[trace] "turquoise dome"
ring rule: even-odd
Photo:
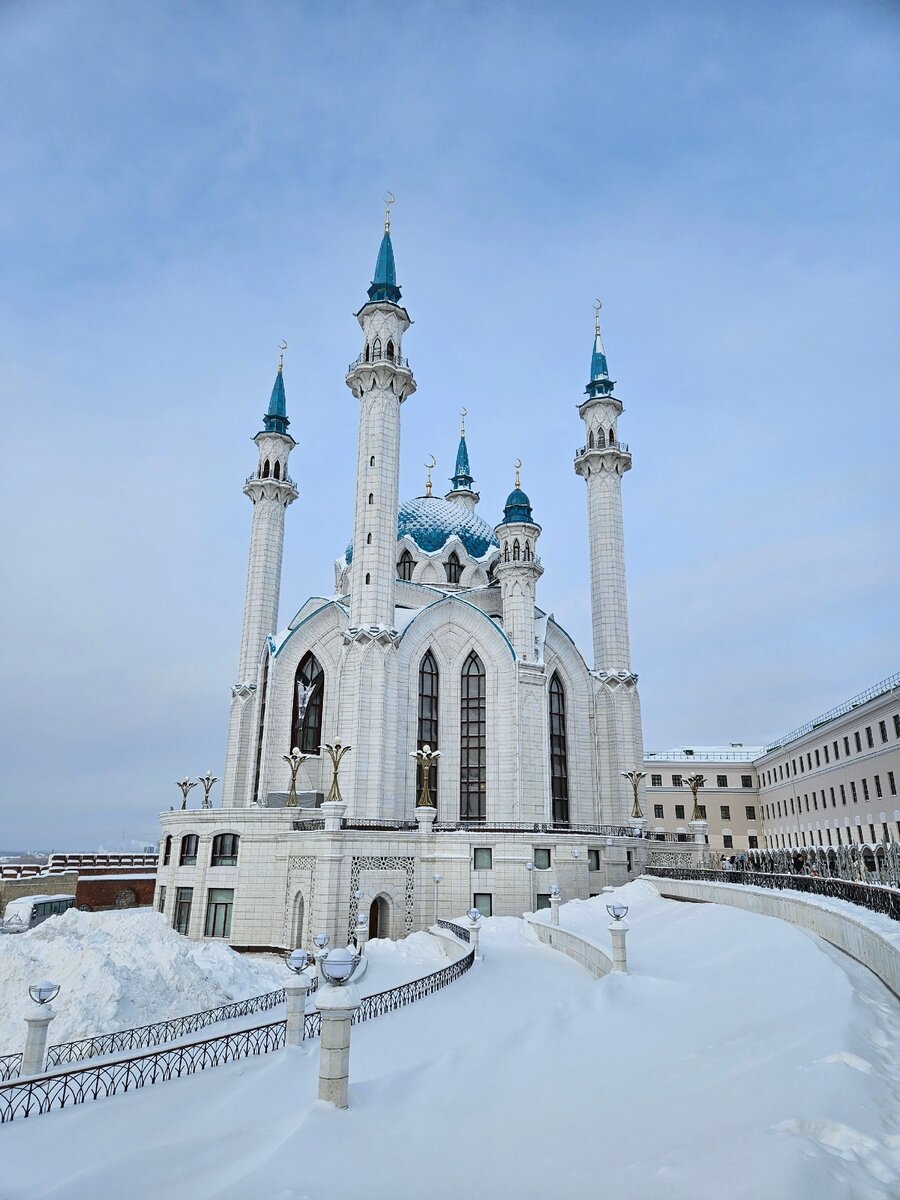
[[[504,511],[504,523],[520,522],[529,523],[533,522],[532,510],[529,498],[518,486],[508,495]]]
[[[452,536],[457,536],[471,557],[481,559],[493,549],[499,548],[499,543],[492,527],[474,512],[454,502],[433,496],[414,498],[401,503],[398,514],[398,541],[406,535],[422,550],[429,553],[439,552]],[[347,563],[352,562],[352,542],[345,555]]]

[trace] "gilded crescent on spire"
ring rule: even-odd
[[[519,473],[522,466],[523,465],[521,460],[517,459],[514,465],[515,467],[515,488],[520,488],[520,475]]]
[[[430,497],[432,493],[432,485],[431,472],[436,466],[436,460],[433,454],[430,456],[431,461],[424,464],[427,470],[426,487],[426,496]]]
[[[390,206],[395,203],[395,198],[392,192],[388,191],[387,196],[385,199],[386,208],[385,213],[385,234],[390,232]]]
[[[464,407],[461,411],[460,415],[461,417],[461,425],[460,436],[463,437],[465,436],[465,419],[467,415],[467,408]]]
[[[278,346],[279,354],[279,372],[283,366],[283,357],[288,345],[286,340],[282,339]]]

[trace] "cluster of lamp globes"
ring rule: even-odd
[[[210,769],[205,775],[195,779],[186,776],[181,780],[176,782],[176,786],[182,791],[182,810],[187,808],[188,793],[195,787],[202,783],[204,790],[204,798],[202,804],[202,808],[211,808],[210,793],[213,786],[219,779],[213,775]]]
[[[325,980],[334,986],[342,986],[348,983],[356,970],[361,960],[361,956],[349,947],[328,950],[330,939],[326,933],[318,933],[313,940],[318,953],[312,954],[301,947],[285,953],[284,960],[289,970],[298,975],[304,972],[311,963],[317,962]],[[358,919],[358,924],[366,920],[362,915]]]

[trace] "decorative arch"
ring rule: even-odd
[[[422,749],[426,744],[435,750],[439,745],[439,669],[432,650],[428,648],[420,663],[418,685],[417,748]],[[433,802],[436,808],[438,800],[438,765],[435,761],[431,766],[429,773],[429,786]],[[416,801],[421,793],[422,783],[422,765],[417,763],[416,774]]]
[[[370,903],[368,917],[368,928],[369,938],[390,938],[391,934],[393,911],[393,905],[389,896],[382,892],[377,895]]]
[[[294,948],[303,946],[304,936],[305,904],[305,899],[302,891],[297,891],[291,906],[291,931],[290,946]]]
[[[375,361],[380,360],[382,352],[382,347],[380,338],[376,336],[373,342],[373,351],[372,356]]]
[[[521,547],[518,538],[515,538],[513,542],[512,553],[512,557],[513,561],[519,561],[521,557]]]
[[[464,663],[461,674],[460,745],[460,820],[484,820],[486,816],[486,677],[484,664],[473,649]]]
[[[557,822],[569,822],[569,796],[565,689],[558,673],[555,670],[551,677],[549,687],[549,718],[552,821]]]
[[[461,577],[463,568],[459,558],[455,551],[451,551],[444,565],[446,574],[447,582],[451,584],[459,584]]]
[[[415,565],[415,561],[409,549],[405,548],[401,554],[397,567],[397,574],[399,579],[405,581],[411,581],[413,577],[413,573]]]
[[[302,753],[319,755],[322,738],[322,725],[324,702],[324,673],[318,660],[310,650],[300,661],[294,678],[292,721],[289,752],[296,746]],[[301,694],[307,687],[313,687],[302,723],[299,718],[299,703]]]
[[[268,478],[270,474],[270,462],[268,458],[264,462],[262,473],[262,478]]]
[[[392,340],[388,340],[386,352],[389,361],[393,361],[395,354],[394,344]]]
[[[281,476],[281,466],[280,461],[276,461],[274,466],[273,475],[274,479],[280,480]]]
[[[601,427],[597,432],[597,448],[604,448],[606,444],[604,431]]]
[[[594,446],[594,435],[593,430],[590,430],[588,440],[588,448],[593,450]]]

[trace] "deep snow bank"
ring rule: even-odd
[[[51,1043],[142,1025],[207,1009],[276,989],[285,983],[286,970],[277,963],[244,958],[223,944],[191,942],[174,931],[162,915],[152,910],[91,913],[72,910],[23,934],[0,936],[0,1054],[19,1050],[24,1039],[24,1015],[34,1007],[28,995],[28,985],[48,978],[61,985],[49,1038]]]

